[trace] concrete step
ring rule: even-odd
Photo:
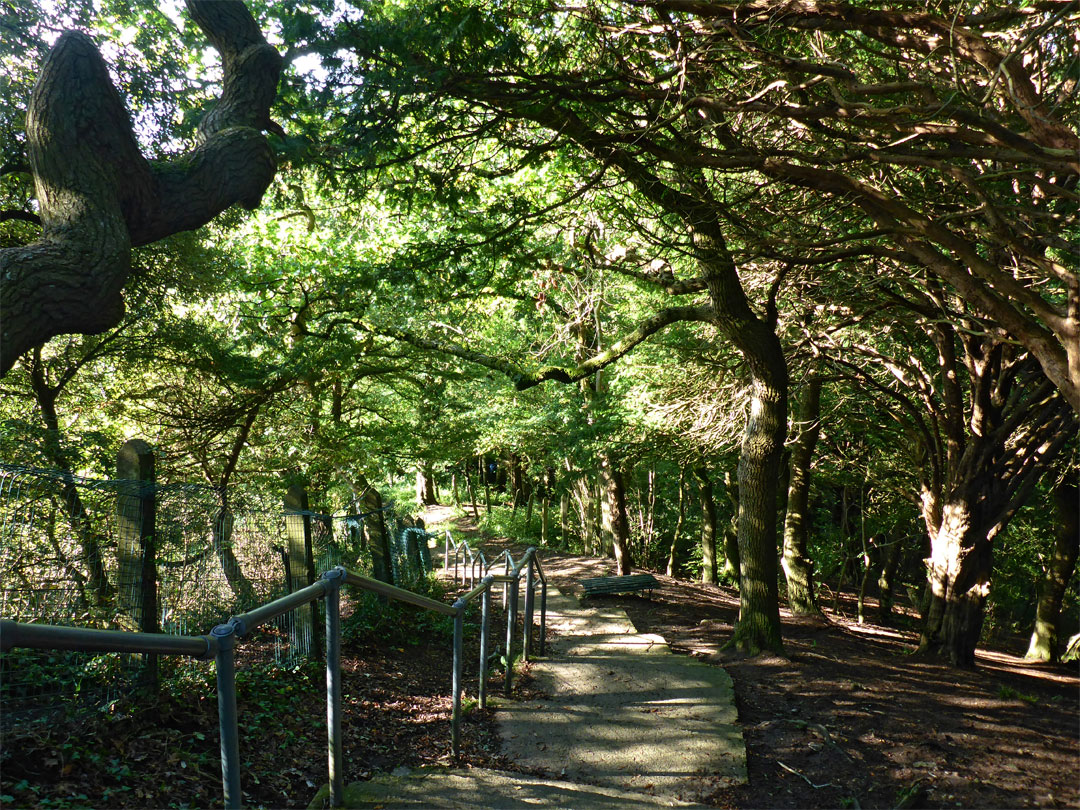
[[[533,777],[517,773],[478,769],[454,769],[430,766],[413,769],[398,768],[391,774],[379,774],[369,781],[352,783],[345,788],[344,808],[444,808],[448,810],[476,810],[481,807],[496,810],[534,810],[538,807],[571,810],[619,810],[630,807],[704,807],[681,801],[611,788]],[[329,807],[329,787],[324,786],[309,805],[309,810],[318,810]]]
[[[683,800],[698,800],[719,788],[746,783],[745,744],[738,724],[731,677],[723,670],[671,652],[662,636],[636,632],[624,611],[614,606],[582,605],[572,597],[549,590],[549,626],[557,628],[560,636],[551,646],[551,655],[532,664],[533,688],[548,697],[524,701],[498,700],[498,717],[505,755],[530,772]]]

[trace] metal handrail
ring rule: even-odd
[[[462,585],[473,586],[481,578],[485,576],[490,572],[492,565],[487,558],[482,549],[473,549],[465,538],[460,541],[454,541],[448,529],[444,533],[444,552],[443,571],[447,572],[453,559],[454,572],[453,579]]]
[[[381,595],[450,616],[456,615],[457,611],[451,606],[438,601],[369,577],[346,571],[346,580],[348,584],[354,585]]]
[[[540,628],[539,653],[542,657],[546,651],[547,577],[542,567],[536,547],[529,547],[519,560],[515,561],[510,551],[504,549],[499,556],[504,565],[504,574],[488,575],[493,583],[503,584],[503,606],[507,613],[506,645],[504,690],[506,695],[510,696],[512,684],[514,635],[517,620],[518,604],[521,576],[525,573],[525,595],[522,652],[522,660],[528,661],[532,646],[536,580],[540,582]],[[473,551],[466,541],[454,542],[450,532],[445,531],[444,572],[449,572],[451,553],[454,557],[454,579],[458,581],[458,553],[461,548],[467,549],[470,555],[483,553]],[[485,559],[486,570],[490,571],[494,565]]]
[[[39,624],[22,623],[6,619],[0,621],[0,651],[5,652],[14,647],[24,647],[44,649],[73,650],[92,652],[141,653],[167,655],[182,655],[204,660],[215,657],[216,641],[208,636],[181,636],[125,631],[89,629]]]
[[[318,582],[218,624],[205,636],[186,636],[42,625],[0,619],[0,650],[6,651],[14,647],[176,655],[215,660],[221,745],[223,795],[226,808],[241,808],[239,737],[235,679],[235,648],[238,641],[262,624],[319,599],[326,598],[326,640],[328,767],[331,807],[341,807],[344,797],[341,727],[341,665],[340,587],[348,584],[454,618],[453,708],[451,722],[452,751],[455,758],[460,752],[460,724],[462,689],[464,616],[467,604],[482,596],[482,610],[478,699],[481,708],[486,707],[486,687],[490,590],[495,578],[490,576],[451,605],[351,572],[339,565],[323,574]]]

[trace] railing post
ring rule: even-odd
[[[453,663],[452,684],[453,696],[451,730],[453,757],[457,758],[460,753],[460,725],[463,665],[463,641],[465,602],[459,598],[453,605],[458,611],[454,619],[453,642]]]
[[[528,661],[529,657],[532,637],[532,627],[534,607],[534,562],[531,555],[528,561],[526,575],[523,638],[523,650],[522,655],[523,661]]]
[[[513,581],[509,596],[509,605],[507,609],[506,663],[504,687],[504,693],[508,698],[511,694],[511,687],[513,668],[513,639],[517,616],[518,596],[520,573]]]
[[[227,809],[240,808],[242,804],[235,679],[235,662],[234,651],[236,640],[236,627],[231,624],[222,624],[213,628],[211,635],[217,640],[217,650],[215,656],[222,770],[224,805]]]
[[[444,577],[449,567],[451,543],[451,536],[449,530],[446,530],[444,534]]]
[[[344,579],[345,569],[338,567],[324,573],[322,577],[327,586],[325,611],[326,621],[326,673],[328,752],[328,770],[331,808],[343,807],[344,799],[344,768],[342,758],[341,715],[341,668],[340,664],[341,642],[340,607],[340,587]]]
[[[509,582],[503,582],[503,609],[508,611],[509,605]],[[509,576],[512,570],[512,562],[507,552],[504,552],[505,568],[505,575]]]
[[[481,709],[486,708],[486,689],[488,658],[490,599],[491,583],[489,579],[488,584],[481,597],[481,623],[480,646],[480,663],[478,693],[478,704]]]
[[[544,657],[546,649],[546,623],[547,601],[547,582],[542,578],[541,583],[540,636],[539,647],[539,656]]]

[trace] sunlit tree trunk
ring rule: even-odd
[[[569,492],[564,490],[560,495],[559,525],[560,537],[560,541],[565,548],[569,541],[570,511],[570,502],[571,500]]]
[[[678,510],[677,519],[671,541],[666,571],[668,576],[675,576],[683,564],[684,549],[681,543],[682,530],[685,518],[686,506],[685,469],[681,468],[678,483]]]
[[[1048,661],[1058,661],[1058,624],[1063,597],[1075,567],[1080,549],[1080,508],[1076,469],[1071,471],[1070,480],[1061,483],[1054,489],[1055,520],[1055,543],[1052,557],[1047,563],[1045,577],[1040,584],[1035,625],[1025,657],[1029,660]]]
[[[973,667],[990,587],[994,540],[1026,500],[1036,482],[1075,431],[1075,417],[1062,400],[1050,394],[1051,385],[1042,375],[1018,377],[1021,372],[1031,373],[1032,360],[1018,357],[1016,347],[987,337],[963,333],[955,337],[945,324],[934,324],[940,365],[945,373],[941,429],[945,442],[945,473],[938,488],[923,486],[923,516],[931,538],[931,554],[927,564],[931,598],[920,642],[919,650],[945,657],[957,666]],[[956,380],[962,367],[971,381],[967,408]],[[957,360],[957,344],[962,350],[963,366]]]
[[[767,650],[783,654],[779,609],[776,499],[781,460],[787,432],[788,370],[783,348],[776,333],[774,310],[764,320],[751,309],[733,260],[718,226],[710,222],[704,231],[694,231],[698,261],[716,316],[717,327],[737,348],[749,371],[749,409],[741,442],[737,476],[739,488],[738,537],[740,560],[739,592],[740,611],[733,638],[734,647],[750,655]]]
[[[732,509],[731,517],[722,528],[724,557],[719,577],[725,584],[737,586],[739,581],[740,562],[738,540],[738,489],[737,482],[729,470],[724,473],[724,490]]]
[[[783,545],[782,567],[786,578],[789,607],[794,614],[811,614],[820,613],[814,588],[814,565],[807,552],[809,516],[810,471],[819,432],[821,381],[819,377],[811,376],[806,385],[797,420],[798,433],[791,445],[789,486]]]
[[[601,521],[605,546],[610,548],[616,562],[618,574],[627,575],[631,573],[632,563],[629,541],[629,525],[626,509],[625,485],[622,473],[613,457],[605,453],[601,459],[602,514]]]
[[[435,505],[437,502],[434,483],[434,475],[431,461],[424,460],[417,468],[416,477],[416,490],[417,504],[421,506]]]
[[[715,502],[712,489],[712,483],[709,477],[707,468],[702,464],[695,467],[694,472],[698,485],[702,511],[701,540],[702,561],[701,582],[716,584],[718,580],[718,573],[716,555],[716,545],[717,523]]]

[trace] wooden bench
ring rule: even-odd
[[[588,578],[580,580],[585,596],[612,595],[646,590],[650,592],[660,584],[651,574]]]

